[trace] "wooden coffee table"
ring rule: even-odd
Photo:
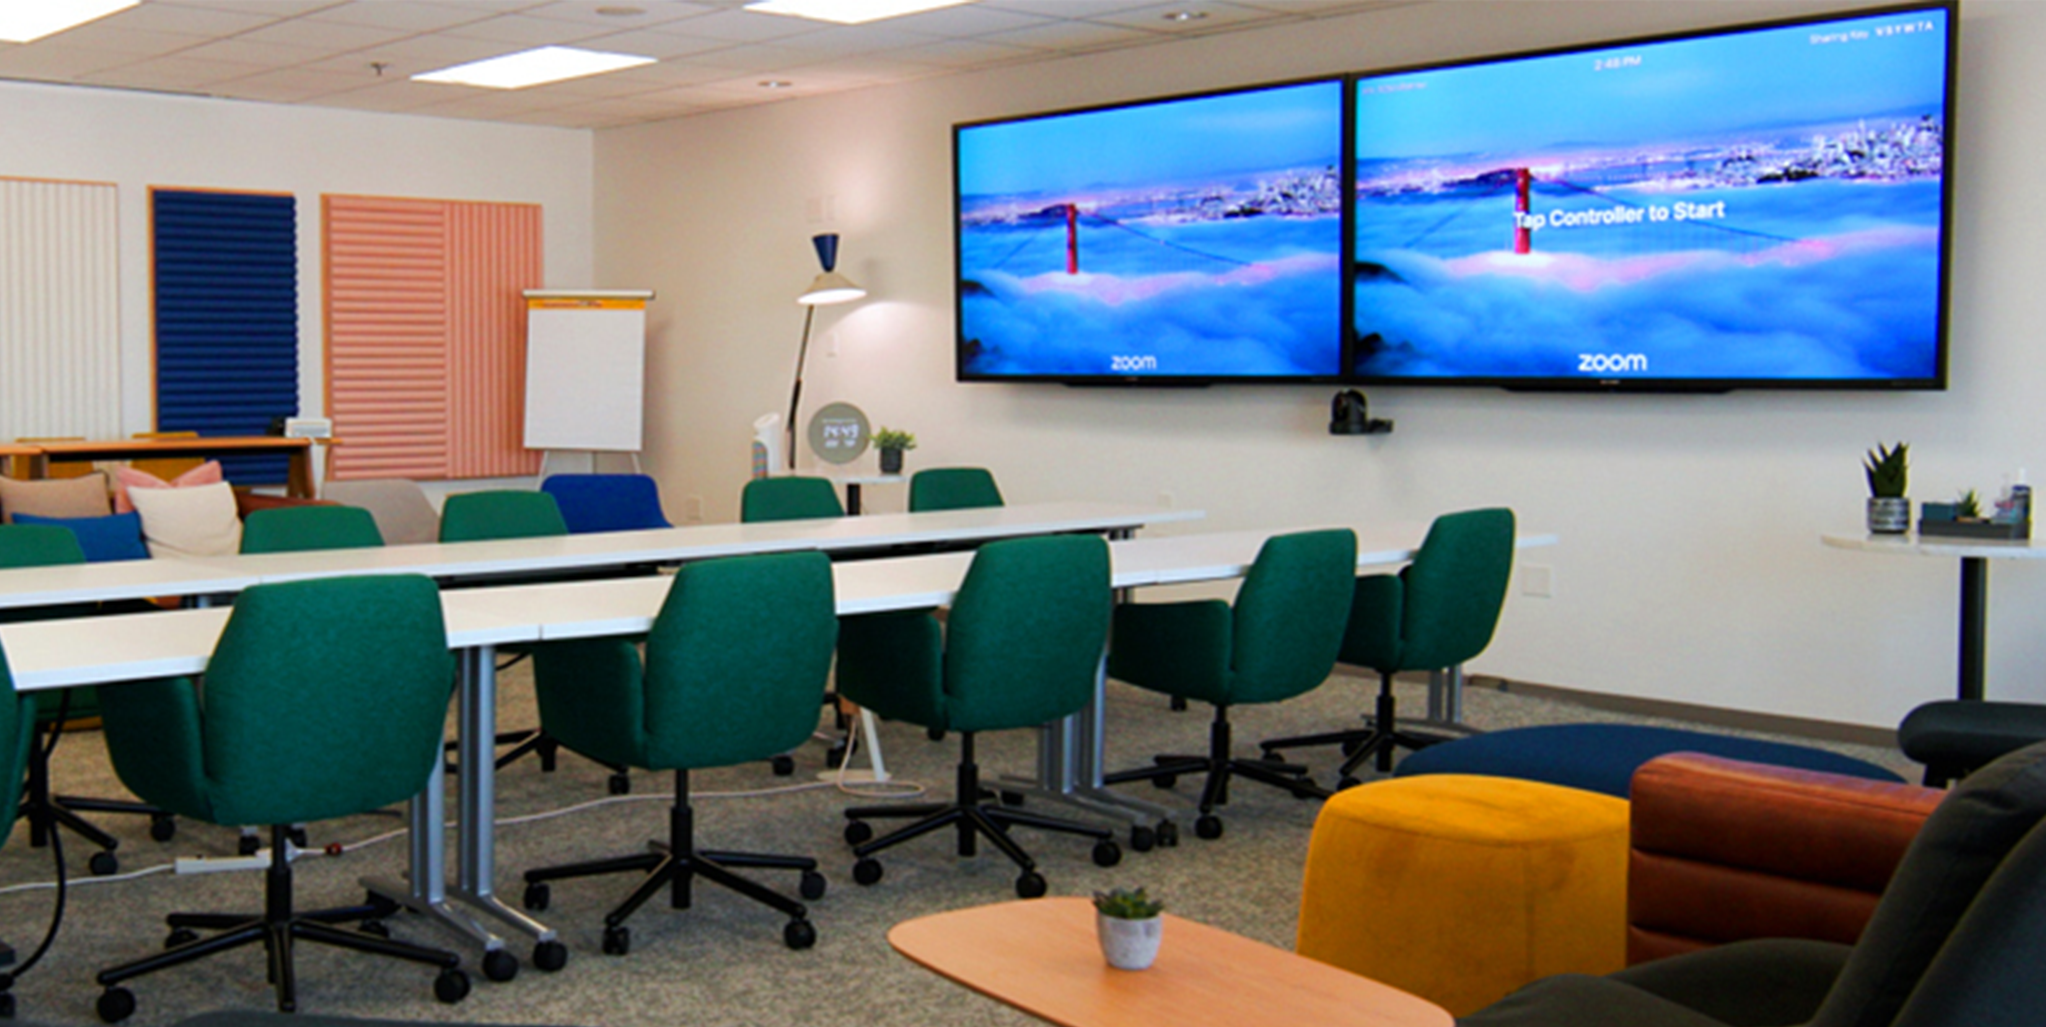
[[[1301,1023],[1379,1027],[1452,1027],[1452,1015],[1426,1000],[1372,980],[1233,933],[1167,914],[1162,949],[1152,969],[1132,973],[1108,967],[1097,944],[1094,909],[1086,897],[1062,897],[1009,902],[931,915],[897,924],[887,939],[904,956],[948,978],[1047,1021],[1069,1027],[1134,1027],[1142,1025]]]

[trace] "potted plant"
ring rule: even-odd
[[[1096,892],[1093,899],[1097,912],[1097,934],[1106,960],[1113,967],[1126,970],[1141,970],[1149,968],[1157,956],[1162,939],[1162,901],[1150,898],[1140,886],[1133,890],[1117,888],[1107,892]]]
[[[1891,446],[1879,445],[1867,454],[1864,465],[1870,492],[1867,508],[1868,531],[1875,534],[1902,534],[1909,530],[1910,506],[1906,493],[1908,468],[1907,461],[1908,443],[1899,442]]]
[[[898,474],[902,471],[904,451],[916,448],[916,439],[912,433],[888,428],[883,426],[874,433],[872,440],[879,453],[881,471],[885,474]]]

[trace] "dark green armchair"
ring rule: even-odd
[[[1266,540],[1232,604],[1218,599],[1163,603],[1127,603],[1116,607],[1108,675],[1168,696],[1207,702],[1215,708],[1206,755],[1157,755],[1154,765],[1105,775],[1108,784],[1145,780],[1170,788],[1182,774],[1205,774],[1195,833],[1204,839],[1220,838],[1224,825],[1214,810],[1227,803],[1230,779],[1240,776],[1288,790],[1303,799],[1326,794],[1305,778],[1305,768],[1275,761],[1234,758],[1228,710],[1234,705],[1280,702],[1321,686],[1333,670],[1347,617],[1356,565],[1356,537],[1348,528],[1279,535]]]
[[[831,481],[825,478],[801,476],[782,476],[749,480],[742,490],[741,522],[752,523],[799,519],[844,517],[845,510]]]
[[[907,507],[910,512],[923,512],[1004,506],[1003,497],[990,471],[976,467],[927,468],[913,474],[910,483]]]

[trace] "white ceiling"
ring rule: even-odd
[[[27,44],[0,44],[0,78],[577,128],[607,127],[1092,52],[1173,42],[1178,39],[1401,5],[1411,0],[988,0],[851,27],[742,10],[742,0],[145,0],[139,6]],[[655,57],[659,63],[566,82],[511,91],[408,81],[413,74],[552,43]],[[1178,11],[1203,17],[1174,21]]]

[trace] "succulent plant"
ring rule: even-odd
[[[1954,506],[1956,519],[1979,519],[1982,515],[1980,499],[1977,491],[1973,489],[1966,489],[1956,500]]]
[[[1908,443],[1899,442],[1891,446],[1879,445],[1867,454],[1864,465],[1871,496],[1900,498],[1906,495],[1908,467],[1907,461]]]
[[[1158,916],[1164,908],[1163,901],[1150,898],[1142,886],[1132,890],[1119,888],[1104,892],[1095,891],[1093,899],[1096,909],[1103,915],[1116,919],[1143,920]]]

